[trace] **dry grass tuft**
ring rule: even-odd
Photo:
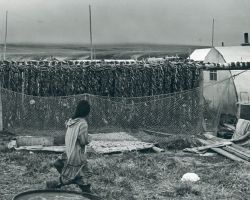
[[[182,182],[184,183],[181,183],[178,185],[174,187],[174,191],[177,197],[178,196],[184,196],[188,194],[193,194],[197,196],[199,196],[201,193],[198,189],[193,186],[192,183],[186,182]]]

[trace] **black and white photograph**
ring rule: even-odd
[[[250,0],[244,0],[0,0],[0,200],[185,200],[250,200],[250,11]]]

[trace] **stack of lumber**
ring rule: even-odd
[[[204,146],[192,148],[187,148],[183,150],[187,152],[198,153],[203,153],[210,149],[215,152],[237,162],[242,162],[249,163],[250,161],[250,150],[239,145],[235,144],[235,143],[240,141],[240,139],[234,139],[228,140],[219,138],[209,133],[205,133],[204,135],[206,138],[206,140],[200,139],[199,140]],[[249,137],[249,131],[245,136],[248,135]]]

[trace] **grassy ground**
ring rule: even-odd
[[[189,146],[195,145],[194,140],[188,142],[187,137],[175,137],[177,136],[163,140],[159,138],[161,147],[166,148],[166,152],[162,153],[143,152],[130,152],[121,154],[103,155],[89,154],[89,163],[90,167],[93,172],[92,183],[94,192],[104,199],[127,199],[131,200],[136,199],[142,200],[147,199],[186,199],[190,200],[201,199],[249,199],[250,195],[250,189],[249,185],[250,179],[250,165],[238,164],[223,157],[217,155],[208,157],[204,157],[197,155],[184,153],[178,150],[182,144]],[[5,200],[9,200],[15,195],[25,190],[36,189],[43,189],[45,186],[44,181],[59,177],[57,172],[49,166],[50,162],[56,159],[57,155],[53,154],[6,151],[3,148],[0,154],[0,199]],[[182,183],[180,180],[183,174],[189,172],[194,172],[198,174],[201,179],[198,183],[188,184]],[[68,186],[63,189],[80,191],[76,186]],[[154,137],[148,136],[147,140],[153,140]],[[178,148],[174,148],[174,143],[176,143]]]

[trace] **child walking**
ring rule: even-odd
[[[88,127],[87,121],[85,119],[88,115],[90,111],[90,104],[85,100],[81,100],[78,104],[76,108],[74,116],[67,121],[66,125],[67,129],[65,137],[66,152],[59,158],[54,162],[54,166],[60,174],[59,180],[46,182],[47,188],[59,188],[65,185],[73,184],[77,184],[82,191],[90,193],[91,192],[90,187],[89,179],[91,174],[88,168],[86,153],[86,145],[89,144]]]

